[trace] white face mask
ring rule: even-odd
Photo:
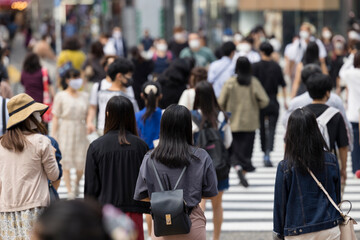
[[[304,30],[303,30],[301,31],[300,31],[299,35],[301,39],[305,40],[309,38],[310,36],[309,32]]]
[[[358,33],[355,31],[350,31],[348,34],[348,38],[352,40],[360,40],[360,36],[359,33]]]
[[[332,35],[330,31],[326,30],[322,32],[322,37],[325,39],[330,39]]]
[[[177,41],[184,41],[185,38],[183,33],[178,33],[180,32],[174,34],[174,39]]]
[[[165,52],[166,51],[167,51],[168,46],[166,45],[168,44],[160,43],[156,45],[157,50]]]
[[[196,39],[189,41],[189,47],[193,50],[199,49],[200,47],[200,40]]]
[[[242,35],[240,34],[235,34],[234,37],[234,41],[239,42],[243,39]]]
[[[72,89],[77,90],[81,88],[83,84],[83,79],[79,78],[78,79],[74,79],[70,80],[69,85]]]
[[[234,41],[233,40],[233,36],[228,35],[224,35],[222,38],[223,43],[230,42]]]
[[[246,53],[246,54],[250,52],[251,50],[251,45],[247,43],[241,43],[237,45],[237,50],[242,53]]]
[[[40,112],[35,112],[32,114],[39,123],[41,123],[42,120]],[[36,124],[32,121],[30,121],[30,128],[33,129],[37,129],[37,128]]]
[[[121,38],[122,35],[120,31],[114,31],[112,36],[114,36],[112,37],[118,39]]]

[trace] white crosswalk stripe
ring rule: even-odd
[[[284,145],[283,139],[285,131],[284,127],[280,123],[280,117],[279,119],[275,139],[274,150],[271,154],[271,159],[275,167],[269,168],[265,168],[263,164],[263,153],[261,152],[259,135],[257,132],[256,136],[252,161],[257,170],[253,173],[248,173],[246,176],[250,185],[248,188],[240,187],[236,172],[232,169],[230,175],[230,189],[224,193],[223,199],[224,217],[224,221],[222,227],[222,231],[272,231],[273,225],[273,209],[274,187],[276,168],[277,164],[283,159]],[[353,207],[350,215],[360,222],[360,179],[355,178],[351,171],[351,157],[349,153],[347,173],[348,171],[348,177],[347,184],[343,198],[352,202]],[[211,204],[209,200],[206,205],[207,209],[205,213],[207,220],[207,231],[213,231]],[[61,198],[67,198],[66,189],[62,181],[59,191]],[[80,184],[81,194],[79,197],[83,197],[83,179]],[[356,225],[355,230],[360,231],[360,225]],[[75,172],[72,172],[72,178],[75,179]],[[144,229],[147,229],[145,222]]]

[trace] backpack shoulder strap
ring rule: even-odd
[[[193,110],[191,111],[192,115],[192,119],[194,123],[198,126],[199,130],[201,129],[201,119],[202,121],[201,114],[197,111],[199,110]]]
[[[3,130],[3,134],[5,133],[6,129],[6,124],[7,126],[6,119],[6,99],[4,98],[2,98],[2,118]]]
[[[157,180],[160,186],[161,191],[164,191],[163,185],[162,184],[158,173],[155,166],[154,161],[155,160],[151,160],[153,169],[155,173],[156,177]],[[173,190],[177,190],[176,189],[182,178],[187,168],[187,166],[185,166],[182,171],[177,181]]]
[[[327,125],[327,124],[332,118],[335,114],[339,112],[339,110],[335,108],[331,107],[329,107],[318,117],[317,118],[317,119],[321,124],[326,125]]]

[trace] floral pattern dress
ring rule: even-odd
[[[57,136],[56,135],[62,154],[62,163],[63,169],[67,170],[74,168],[77,170],[84,170],[85,164],[86,154],[89,143],[87,138],[86,119],[89,104],[88,101],[88,94],[84,92],[77,92],[78,96],[74,97],[66,91],[61,91],[55,97],[52,112],[57,117],[59,122]]]

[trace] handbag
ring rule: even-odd
[[[343,201],[338,205],[340,206],[336,205],[336,204],[320,182],[315,176],[309,168],[308,170],[310,174],[317,184],[327,197],[331,203],[340,214],[342,217],[344,221],[339,225],[341,234],[340,236],[340,240],[357,240],[354,229],[354,224],[358,223],[352,218],[348,215],[351,210],[351,206],[352,206],[351,202],[347,200]],[[350,203],[350,207],[349,211],[345,214],[343,212],[340,208],[343,202],[348,202]]]
[[[42,118],[45,123],[49,123],[52,119],[52,102],[49,90],[49,81],[48,72],[46,68],[42,68],[43,87],[43,104],[47,105],[49,107],[47,111],[42,115]]]
[[[52,203],[60,199],[58,193],[54,187],[51,183],[50,181],[49,183],[49,189],[50,199],[50,203]]]
[[[152,165],[156,176],[157,181],[160,186],[161,192],[153,192],[151,195],[151,213],[154,223],[154,233],[156,237],[189,233],[192,225],[189,215],[189,210],[185,201],[183,197],[183,189],[177,189],[179,183],[185,172],[187,167],[185,166],[182,171],[177,181],[173,190],[165,191],[162,184],[158,173],[155,166],[154,161],[152,161]]]

